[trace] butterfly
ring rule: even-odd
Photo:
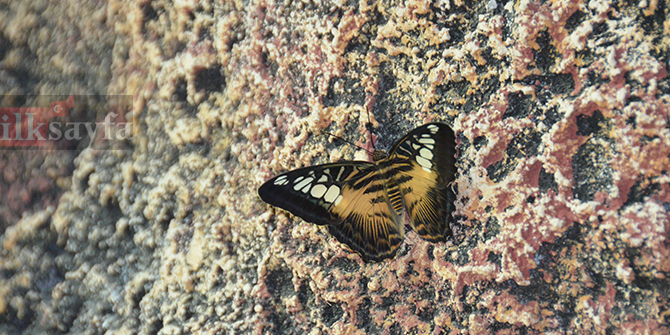
[[[394,145],[387,155],[380,151],[375,151],[374,163],[365,161],[349,161],[312,166],[298,169],[276,176],[263,184],[258,191],[260,198],[268,204],[284,209],[308,222],[327,226],[331,234],[367,261],[379,261],[394,257],[403,240],[404,230],[404,212],[408,216],[411,227],[422,239],[432,242],[444,241],[451,233],[449,226],[454,208],[455,195],[450,184],[455,180],[456,168],[456,144],[453,130],[444,123],[429,123],[412,130]]]

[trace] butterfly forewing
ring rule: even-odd
[[[258,193],[265,202],[286,210],[306,221],[321,225],[327,225],[332,235],[368,260],[379,260],[393,256],[402,241],[402,227],[400,220],[388,205],[388,197],[383,188],[384,181],[380,180],[377,165],[367,162],[347,162],[315,166],[294,170],[274,178],[263,184]]]
[[[444,241],[446,237],[450,235],[449,223],[452,219],[451,214],[455,208],[453,204],[455,196],[449,184],[455,179],[456,168],[455,163],[456,146],[454,133],[447,125],[436,123],[432,123],[417,128],[408,134],[394,146],[390,153],[389,160],[396,162],[397,172],[394,177],[404,201],[405,208],[413,228],[419,236],[426,240],[433,242]]]
[[[307,221],[321,225],[331,224],[332,218],[329,209],[334,203],[338,203],[342,200],[341,191],[343,182],[361,171],[372,168],[374,164],[366,162],[351,161],[353,162],[336,163],[313,166],[294,170],[275,177],[263,184],[258,191],[262,200],[269,204],[282,208]]]

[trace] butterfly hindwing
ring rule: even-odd
[[[390,153],[389,160],[399,162],[396,174],[394,178],[403,197],[405,208],[413,228],[419,236],[426,240],[433,242],[444,241],[451,233],[449,226],[454,208],[455,195],[452,190],[450,184],[455,179],[456,167],[455,162],[456,146],[454,133],[447,125],[436,123],[421,126],[408,134],[395,145]]]
[[[259,188],[259,195],[265,202],[286,210],[306,221],[321,225],[327,225],[332,235],[368,260],[379,260],[393,256],[402,241],[402,226],[399,219],[389,206],[388,197],[383,188],[379,189],[378,169],[374,163],[353,161],[349,162],[320,165],[294,170],[271,179]]]
[[[403,229],[402,220],[392,208],[387,190],[387,181],[383,176],[383,171],[376,164],[371,168],[360,172],[344,182],[342,190],[343,200],[337,204],[333,204],[330,211],[338,220],[329,226],[330,233],[360,254],[365,259],[369,261],[377,261],[394,256],[403,239]]]

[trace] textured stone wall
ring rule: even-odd
[[[60,2],[0,0],[0,94],[122,94],[134,96],[132,150],[84,151],[76,157],[57,152],[40,159],[48,163],[22,165],[29,153],[2,154],[3,189],[30,189],[35,199],[9,199],[0,209],[4,233],[0,239],[0,334],[223,334],[256,333],[295,334],[553,333],[557,334],[670,333],[670,242],[670,156],[669,9],[665,0],[634,2],[582,1],[269,1],[156,1]],[[301,166],[366,156],[364,151],[331,139],[325,131],[361,145],[371,144],[365,128],[369,119],[379,149],[387,149],[408,130],[432,120],[452,124],[458,140],[457,197],[453,239],[432,245],[409,230],[395,259],[366,264],[323,229],[262,203],[255,190],[271,176]],[[22,186],[36,177],[39,186]]]

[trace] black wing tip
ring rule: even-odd
[[[260,198],[265,202],[271,205],[274,205],[271,200],[272,200],[271,194],[273,193],[269,190],[271,189],[273,184],[273,180],[277,178],[275,177],[274,177],[264,183],[258,188],[257,192]]]
[[[322,226],[330,224],[333,217],[329,214],[328,210],[313,202],[309,201],[284,190],[280,187],[275,187],[274,181],[279,175],[269,180],[259,187],[258,192],[259,197],[266,203],[270,205],[289,212],[307,222]]]
[[[446,128],[452,131],[453,133],[453,128],[448,124],[444,122],[430,122],[416,128],[415,130],[426,128],[432,125],[435,125],[442,128]]]

